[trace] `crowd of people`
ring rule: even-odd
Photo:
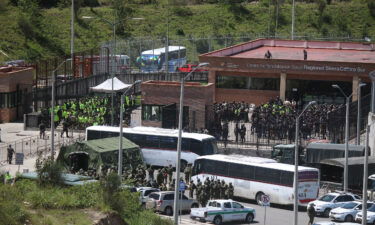
[[[256,134],[258,138],[265,138],[279,140],[286,139],[293,140],[295,135],[295,120],[303,108],[297,105],[295,101],[283,101],[279,98],[274,98],[265,103],[255,107],[254,105],[242,102],[222,103],[214,103],[213,108],[214,116],[210,124],[209,133],[218,139],[222,140],[226,143],[228,141],[229,129],[228,123],[233,122],[234,124],[234,142],[246,142],[246,124],[251,124],[251,134]],[[330,113],[343,106],[338,104],[328,104],[315,104],[310,106],[301,117],[300,122],[300,126],[301,138],[307,139],[310,138],[320,138],[325,139],[329,131],[337,126],[333,125],[328,126]]]
[[[92,97],[87,97],[76,100],[69,100],[60,105],[56,105],[54,108],[54,123],[56,128],[60,124],[62,124],[65,132],[69,126],[76,129],[83,129],[89,126],[96,125],[103,125],[110,124],[112,111],[111,97],[103,97],[96,96]],[[131,95],[132,96],[125,96],[124,103],[124,120],[128,123],[130,123],[130,115],[135,106],[140,105],[140,97]],[[42,121],[39,127],[41,131],[41,136],[44,136],[44,132],[46,125],[50,120],[50,114],[52,110],[51,108],[46,108],[42,110]],[[116,96],[114,104],[114,121],[117,125],[119,121],[120,100],[120,96]]]
[[[131,182],[136,187],[152,187],[160,189],[162,191],[171,191],[175,190],[175,184],[176,180],[173,174],[175,170],[171,165],[157,169],[151,166],[146,166],[141,164],[134,168],[128,168],[124,169],[123,178]],[[210,199],[233,199],[234,189],[232,183],[227,184],[224,180],[206,178],[203,183],[198,179],[196,183],[191,181],[192,165],[188,164],[184,169],[184,178],[180,177],[180,182],[185,182],[190,198],[196,198],[200,205],[205,206]],[[71,173],[81,175],[90,176],[96,179],[100,179],[101,177],[117,171],[117,167],[111,167],[103,166],[98,173],[94,170],[89,168],[86,172],[82,168],[77,171],[70,171]]]

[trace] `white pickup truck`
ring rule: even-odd
[[[232,200],[210,200],[207,204],[207,206],[203,208],[192,208],[190,215],[191,219],[196,220],[207,222],[212,222],[217,225],[224,223],[222,222],[239,221],[245,221],[246,223],[250,223],[254,220],[255,216],[255,209],[247,207],[245,207],[239,203]]]

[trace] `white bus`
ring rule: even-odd
[[[149,127],[135,127],[133,128],[123,128],[123,136],[140,146],[142,151],[144,160],[145,160],[146,164],[156,166],[170,166],[168,165],[176,166],[177,148],[178,130]],[[200,156],[213,154],[217,153],[217,146],[215,138],[209,135],[196,133],[189,133],[183,132],[182,135],[181,158],[181,169],[185,168],[188,163],[193,164],[196,158]],[[103,126],[91,126],[86,129],[86,140],[100,139],[102,138],[119,136],[119,127]]]
[[[196,185],[198,177],[202,183],[208,178],[224,180],[228,184],[230,181],[234,187],[234,196],[250,199],[254,199],[261,205],[261,196],[265,194],[270,196],[270,202],[273,203],[285,205],[293,204],[294,194],[293,186],[294,176],[294,165],[278,163],[274,160],[270,159],[255,157],[250,157],[239,155],[222,155],[218,154],[214,155],[198,157],[194,163],[192,180]],[[319,185],[319,169],[313,168],[298,166],[299,176],[299,205],[305,205],[318,197]]]
[[[166,71],[168,65],[168,72],[173,72],[177,71],[177,68],[182,66],[186,64],[187,60],[186,59],[186,48],[183,46],[168,46],[168,62],[166,62],[166,47],[161,48],[148,50],[141,53],[140,57],[137,58],[137,62],[140,66],[141,72],[159,72]]]

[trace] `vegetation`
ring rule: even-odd
[[[194,37],[229,37],[248,36],[255,39],[258,35],[290,37],[291,15],[291,1],[262,0],[255,2],[240,0],[236,1],[222,0],[168,0],[150,0],[75,0],[75,48],[77,52],[97,47],[103,42],[112,39],[112,26],[99,18],[103,18],[112,21],[117,20],[116,31],[117,39],[140,40],[149,40],[162,38],[166,37],[168,27],[170,40],[183,39],[190,39]],[[36,60],[70,54],[70,0],[0,0],[0,24],[4,30],[0,34],[0,50],[6,54],[0,53],[0,61],[12,59],[19,59]],[[375,0],[332,1],[328,0],[307,0],[302,2],[297,2],[295,28],[296,36],[321,37],[329,37],[333,36],[360,39],[366,37],[375,37]],[[195,42],[197,54],[208,49],[205,39]],[[91,16],[97,19],[82,19],[82,16]],[[145,18],[141,20],[131,20],[135,18]]]
[[[12,225],[25,224],[27,220],[31,224],[43,224],[53,225],[74,224],[87,225],[92,224],[92,220],[88,211],[107,212],[115,212],[129,224],[136,225],[171,225],[171,221],[163,219],[151,212],[141,209],[137,193],[131,193],[130,191],[117,189],[116,194],[113,194],[110,200],[117,202],[114,204],[104,200],[108,189],[104,184],[108,184],[114,181],[115,174],[110,178],[106,178],[106,181],[79,186],[67,187],[62,186],[40,185],[40,183],[28,180],[21,180],[16,182],[14,186],[0,184],[0,220],[3,224]]]

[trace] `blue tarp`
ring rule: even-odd
[[[76,185],[83,185],[89,183],[97,182],[99,180],[92,179],[92,177],[80,175],[65,173],[62,174],[63,182],[64,184],[69,185],[75,186]],[[19,176],[22,178],[32,179],[34,180],[38,179],[38,174],[35,172],[29,172],[27,173],[23,173]]]

